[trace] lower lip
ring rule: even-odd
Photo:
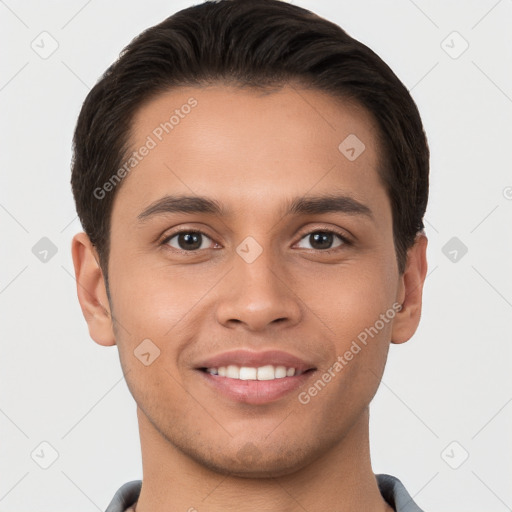
[[[232,400],[253,405],[260,405],[276,401],[304,385],[307,380],[316,372],[308,371],[297,376],[261,381],[255,380],[242,380],[229,378],[211,374],[201,370],[197,370],[211,387],[224,396]]]

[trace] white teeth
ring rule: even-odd
[[[274,367],[271,365],[268,365],[260,367],[257,370],[257,380],[273,380],[275,377]]]
[[[239,371],[239,379],[242,380],[257,380],[257,368],[243,367],[241,367]]]
[[[275,377],[278,378],[282,378],[286,377],[287,371],[286,367],[282,366],[277,366],[275,369]]]
[[[258,368],[252,367],[241,367],[234,365],[228,365],[227,367],[207,368],[206,371],[211,374],[234,379],[245,380],[271,380],[303,374],[303,372],[299,371],[292,367],[288,368],[284,366],[280,366],[266,365]]]
[[[235,379],[239,379],[240,369],[238,366],[232,365],[228,365],[226,373],[226,377]]]

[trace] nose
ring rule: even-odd
[[[233,259],[233,267],[222,281],[221,287],[218,291],[216,313],[217,321],[226,327],[232,328],[241,324],[249,331],[263,331],[273,326],[280,325],[290,327],[300,322],[303,312],[301,301],[293,289],[293,284],[289,270],[285,269],[283,264],[278,262],[279,258],[272,254],[270,249],[265,248],[253,261],[235,253]]]

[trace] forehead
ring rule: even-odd
[[[290,85],[271,92],[217,85],[203,88],[195,87],[180,88],[161,94],[141,107],[133,118],[130,140],[131,148],[137,155],[133,167],[129,167],[114,205],[115,210],[122,202],[134,212],[166,193],[222,197],[226,207],[262,207],[283,197],[296,197],[307,193],[340,192],[358,199],[372,199],[372,195],[382,195],[383,187],[377,173],[379,162],[378,133],[372,114],[356,103],[340,100],[320,91],[303,89]]]

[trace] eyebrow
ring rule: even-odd
[[[285,215],[298,215],[331,213],[335,212],[353,215],[363,215],[373,220],[372,210],[367,206],[351,197],[344,195],[327,194],[323,195],[294,198],[285,205]],[[173,213],[199,214],[197,213],[209,214],[221,217],[227,217],[227,212],[218,201],[204,196],[182,196],[166,195],[152,203],[141,212],[137,218],[141,223],[152,217]]]

